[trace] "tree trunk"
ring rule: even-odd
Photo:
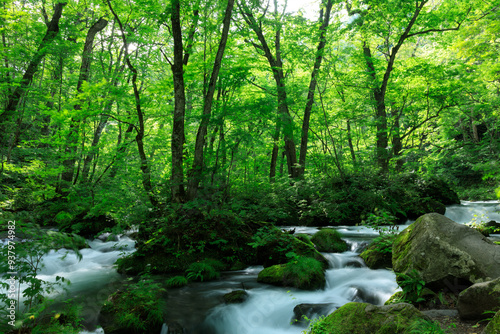
[[[295,145],[293,135],[293,121],[288,108],[285,78],[282,65],[280,41],[280,27],[279,23],[275,33],[275,56],[272,54],[265,38],[260,24],[258,24],[253,14],[249,9],[244,2],[238,3],[240,11],[249,27],[254,31],[261,45],[252,44],[258,49],[264,51],[264,55],[268,61],[270,66],[276,83],[277,89],[278,110],[281,116],[281,122],[283,129],[284,146],[287,159],[288,173],[291,178],[297,178],[299,175],[297,163],[297,159]]]
[[[225,15],[223,21],[223,29],[217,53],[214,62],[214,64],[206,94],[204,100],[204,104],[203,115],[197,134],[195,146],[193,166],[189,174],[188,196],[189,200],[195,199],[197,195],[198,187],[203,171],[203,148],[204,148],[207,131],[207,127],[210,119],[214,93],[215,93],[216,84],[222,61],[228,37],[231,18],[234,4],[234,0],[228,0]]]
[[[277,119],[276,124],[275,132],[273,136],[273,148],[271,156],[270,171],[269,177],[271,182],[274,182],[275,177],[276,173],[277,159],[278,159],[279,147],[278,143],[280,138],[280,123]]]
[[[180,0],[172,0],[172,12],[171,16],[172,30],[174,45],[174,60],[171,66],[173,75],[174,89],[174,97],[175,101],[174,108],[172,136],[171,144],[172,164],[171,188],[172,200],[175,202],[183,202],[185,199],[185,195],[183,175],[183,150],[185,137],[184,136],[184,122],[186,102],[185,91],[185,87],[183,75],[183,47],[181,26],[180,17]]]
[[[329,24],[331,10],[333,5],[333,0],[327,0],[325,8],[325,15],[323,19],[323,8],[321,8],[319,21],[322,22],[320,29],[319,43],[318,44],[315,61],[311,75],[306,105],[305,107],[302,128],[302,133],[300,151],[299,159],[298,176],[303,176],[305,172],[305,168],[307,151],[310,117],[312,109],[317,82],[317,78],[323,58],[323,54],[326,43],[326,31]]]
[[[350,151],[351,156],[353,163],[354,168],[357,169],[357,162],[355,153],[352,139],[352,135],[350,119],[347,119],[347,134],[348,144]]]
[[[15,114],[19,102],[23,94],[28,88],[36,72],[41,61],[48,51],[48,46],[55,39],[59,32],[59,21],[61,17],[63,8],[67,3],[58,2],[54,7],[54,12],[51,20],[48,24],[46,33],[41,42],[35,54],[31,60],[19,84],[13,92],[7,97],[7,105],[4,111],[0,115],[0,150],[8,149],[8,136],[11,125],[10,123]]]
[[[61,184],[59,189],[60,193],[65,193],[67,189],[72,183],[75,165],[79,131],[80,118],[72,118],[70,124],[65,150],[65,159],[62,164],[64,168],[61,177]],[[80,69],[79,78],[77,84],[77,94],[82,93],[82,86],[83,82],[88,81],[93,49],[93,43],[96,34],[107,26],[108,21],[102,18],[101,18],[89,29],[86,38],[82,55],[82,61]],[[81,110],[81,103],[84,101],[81,101],[74,105],[74,110],[79,111]]]
[[[138,126],[135,127],[136,133],[135,139],[137,144],[138,151],[140,159],[140,167],[142,174],[142,181],[143,187],[146,192],[151,204],[155,208],[159,208],[159,203],[156,197],[151,181],[151,175],[148,160],[144,148],[143,140],[145,132],[144,114],[142,111],[139,89],[137,85],[137,80],[138,72],[131,62],[128,52],[128,42],[126,38],[125,31],[121,21],[111,5],[110,0],[106,1],[110,9],[120,28],[124,45],[125,54],[124,58],[128,68],[132,74],[132,83],[135,101],[135,107],[138,119]]]

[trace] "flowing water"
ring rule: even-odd
[[[370,228],[353,226],[336,226],[352,248],[348,251],[340,254],[324,254],[332,265],[326,272],[327,283],[325,289],[314,291],[304,291],[261,284],[255,281],[262,266],[253,266],[241,271],[224,273],[221,279],[213,282],[192,283],[183,288],[170,290],[166,300],[165,312],[167,324],[178,323],[190,334],[263,334],[300,333],[305,329],[304,324],[294,321],[294,309],[300,304],[308,317],[313,318],[330,312],[350,301],[361,301],[381,305],[398,289],[393,271],[383,269],[373,270],[366,267],[358,255],[378,233]],[[90,248],[81,250],[83,257],[80,262],[73,254],[64,255],[63,250],[52,251],[43,258],[45,266],[39,277],[44,280],[55,281],[55,276],[62,276],[69,279],[72,283],[69,288],[69,293],[75,300],[83,305],[84,323],[91,331],[97,323],[97,315],[102,304],[109,294],[113,293],[123,279],[112,266],[118,257],[133,252],[135,242],[127,237],[122,237],[117,241],[104,242],[99,240],[89,241]],[[481,221],[494,220],[500,222],[500,205],[498,201],[487,201],[483,202],[467,202],[447,207],[446,216],[459,223],[467,223],[474,219]],[[228,305],[223,303],[222,295],[238,289],[245,289],[249,296],[245,303]],[[314,234],[319,229],[312,227],[293,227],[296,233]],[[165,324],[161,334],[166,334],[168,328]],[[493,239],[500,240],[500,235],[493,235]],[[399,230],[403,230],[407,225],[400,225]],[[102,333],[101,329],[92,333]]]

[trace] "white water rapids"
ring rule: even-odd
[[[376,231],[365,227],[341,226],[335,228],[339,230],[351,246],[351,250],[341,254],[325,254],[332,266],[326,273],[327,284],[323,290],[307,291],[271,286],[257,283],[256,278],[262,267],[250,267],[245,270],[223,274],[219,281],[200,283],[192,283],[183,288],[170,290],[166,302],[166,323],[176,321],[190,334],[288,334],[301,333],[305,328],[292,323],[294,307],[300,304],[324,304],[327,313],[350,301],[363,301],[381,305],[398,289],[394,273],[389,270],[373,270],[366,268],[358,255],[362,246],[378,235]],[[85,324],[92,328],[96,323],[98,313],[103,301],[116,289],[115,283],[120,282],[122,278],[113,267],[113,263],[121,256],[134,252],[134,241],[127,237],[122,237],[117,241],[103,242],[99,240],[89,241],[90,248],[81,250],[83,258],[80,262],[73,253],[61,258],[64,250],[52,251],[43,258],[44,266],[38,278],[54,282],[57,275],[70,279],[69,293],[75,300],[84,305]],[[500,222],[500,206],[498,200],[484,202],[467,202],[447,207],[446,216],[459,223],[468,223],[476,216],[477,221],[486,221],[493,220]],[[223,294],[242,288],[247,290],[249,297],[243,304],[224,305],[221,299]],[[295,227],[295,233],[314,234],[318,230],[313,227]],[[167,334],[166,324],[161,333]],[[95,333],[103,333],[99,328]],[[404,224],[398,230],[405,229]]]

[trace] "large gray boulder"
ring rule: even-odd
[[[500,310],[500,277],[494,280],[475,284],[463,291],[459,295],[457,307],[460,317],[465,320],[474,320],[490,318],[492,313],[484,313],[487,311],[496,311]]]
[[[393,244],[392,264],[395,272],[407,274],[415,269],[420,273],[428,288],[435,290],[446,288],[454,292],[458,292],[477,282],[490,280],[500,277],[500,247],[489,240],[480,233],[465,225],[459,224],[442,215],[435,213],[431,213],[422,216],[398,235]]]

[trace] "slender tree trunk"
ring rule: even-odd
[[[271,156],[270,171],[269,177],[271,182],[274,182],[276,173],[277,162],[279,151],[279,147],[278,143],[280,138],[280,124],[279,120],[276,120],[276,124],[275,131],[273,137],[273,148]]]
[[[281,27],[279,22],[277,25],[275,35],[275,55],[273,55],[265,38],[260,24],[256,20],[253,14],[249,9],[244,2],[238,3],[240,11],[249,27],[254,31],[261,45],[253,43],[254,47],[265,52],[264,54],[270,66],[276,83],[277,91],[277,95],[278,109],[281,116],[281,122],[283,130],[284,146],[287,159],[288,173],[291,178],[296,178],[299,176],[295,144],[293,134],[293,120],[290,114],[288,106],[284,72],[283,71],[283,64],[281,56],[280,37],[280,33]]]
[[[120,28],[124,45],[125,54],[124,58],[128,68],[132,75],[132,83],[135,101],[135,105],[138,121],[138,126],[135,127],[136,132],[136,136],[135,138],[140,159],[140,167],[142,174],[142,184],[153,207],[157,208],[159,207],[159,203],[156,197],[151,181],[151,175],[148,160],[144,149],[144,145],[143,141],[145,132],[145,128],[144,115],[141,104],[140,93],[137,83],[138,72],[131,62],[128,52],[128,42],[126,38],[125,31],[121,21],[111,5],[110,0],[106,0],[110,9]]]
[[[205,144],[207,129],[211,114],[211,110],[217,81],[228,37],[231,18],[234,4],[234,0],[228,0],[225,15],[223,21],[223,29],[217,53],[214,62],[214,64],[204,101],[203,116],[198,131],[195,145],[194,158],[192,169],[190,171],[188,191],[188,198],[191,200],[196,199],[198,188],[202,174],[203,164],[203,149]]]
[[[174,98],[175,102],[174,107],[173,124],[171,145],[172,163],[171,189],[172,199],[175,202],[183,202],[185,198],[183,167],[183,150],[185,137],[184,132],[184,123],[186,103],[184,78],[183,77],[183,46],[181,25],[180,18],[180,0],[172,0],[172,12],[171,16],[172,30],[174,45],[174,60],[171,66],[173,75],[174,89]]]
[[[17,107],[22,96],[29,86],[36,72],[41,61],[48,51],[48,47],[59,33],[59,23],[62,13],[63,7],[67,4],[59,1],[54,7],[54,12],[51,20],[48,24],[46,33],[41,42],[35,54],[31,59],[20,83],[11,94],[7,98],[7,104],[5,110],[0,115],[0,150],[8,149],[8,136],[10,132],[9,130],[12,126],[12,119],[15,115]]]
[[[320,29],[319,43],[318,44],[315,61],[311,75],[306,105],[305,107],[302,128],[302,133],[300,150],[299,161],[298,175],[303,176],[305,172],[305,168],[307,151],[310,117],[312,109],[317,82],[317,78],[323,58],[324,49],[326,45],[326,31],[329,24],[331,11],[333,4],[333,0],[327,0],[326,6],[323,2],[321,6],[325,5],[325,8],[322,7],[320,11],[320,17],[319,21],[322,22]],[[325,9],[324,18],[323,17],[323,12]]]
[[[351,156],[353,163],[354,168],[357,169],[357,162],[353,144],[352,137],[351,124],[351,120],[349,119],[347,119],[347,136],[348,144],[350,151]]]
[[[60,193],[65,193],[73,181],[79,132],[79,127],[80,117],[71,119],[65,150],[65,159],[62,164],[64,168],[61,177],[61,184],[59,189]],[[102,18],[92,25],[92,26],[88,31],[82,55],[82,61],[80,69],[79,78],[77,84],[77,92],[78,94],[82,93],[82,88],[83,82],[88,81],[93,50],[93,44],[96,34],[107,26],[108,21]],[[81,110],[81,104],[83,100],[74,105],[74,110],[79,111]]]

